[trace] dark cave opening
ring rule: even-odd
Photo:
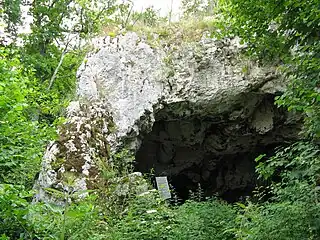
[[[239,201],[243,197],[250,196],[257,184],[257,176],[255,172],[255,158],[264,153],[271,154],[280,143],[260,143],[257,139],[248,145],[244,144],[251,141],[243,141],[243,135],[240,135],[238,139],[234,139],[234,143],[242,144],[247,146],[240,147],[230,146],[235,152],[217,147],[219,151],[215,149],[210,149],[206,140],[202,138],[201,143],[174,140],[174,136],[167,135],[167,138],[161,139],[161,129],[167,124],[163,120],[155,123],[152,131],[145,137],[139,150],[136,155],[136,170],[146,173],[154,172],[155,176],[167,176],[169,181],[177,195],[180,199],[185,200],[190,197],[190,191],[196,192],[200,184],[205,197],[217,196],[229,202]],[[256,137],[252,136],[253,140]]]
[[[252,111],[249,117],[231,120],[224,115],[220,118],[207,116],[203,117],[197,116],[181,118],[168,117],[164,113],[165,109],[160,111],[156,116],[156,121],[153,125],[152,131],[141,136],[142,142],[140,147],[136,153],[136,163],[135,170],[145,173],[152,173],[156,176],[167,176],[169,181],[178,197],[183,200],[188,200],[190,191],[196,192],[200,185],[205,197],[217,196],[229,202],[235,202],[251,195],[258,183],[255,167],[256,165],[255,158],[262,154],[272,155],[275,148],[291,141],[296,138],[298,130],[296,125],[286,123],[287,115],[270,104],[272,110],[258,106],[258,111]],[[262,108],[265,112],[261,113]]]
[[[220,198],[230,203],[231,203],[243,200],[247,197],[251,197],[256,186],[263,183],[257,180],[257,175],[255,171],[255,163],[254,159],[262,153],[269,152],[269,153],[273,152],[273,145],[266,148],[256,149],[256,152],[252,153],[246,153],[224,156],[219,159],[214,170],[203,169],[201,164],[196,166],[196,164],[174,176],[169,176],[169,181],[180,199],[185,200],[190,199],[190,193],[192,192],[197,195],[200,187],[202,198],[215,196]]]

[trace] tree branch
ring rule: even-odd
[[[63,62],[65,56],[68,50],[68,47],[72,39],[71,37],[67,42],[65,47],[61,55],[60,60],[50,80],[49,85],[47,89],[49,91],[51,88],[54,82],[54,80],[55,80],[59,70]]]

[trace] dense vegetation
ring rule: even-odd
[[[320,239],[320,151],[319,147],[320,125],[320,0],[280,0],[275,1],[225,0],[204,2],[200,0],[183,0],[183,8],[186,19],[196,18],[200,23],[204,17],[211,16],[212,38],[239,36],[247,47],[244,53],[256,61],[273,63],[290,82],[287,91],[275,100],[275,104],[286,107],[290,111],[301,112],[304,118],[303,140],[283,149],[279,149],[270,159],[262,155],[256,159],[258,163],[256,170],[260,177],[269,181],[269,186],[258,190],[255,198],[232,205],[215,198],[202,202],[197,202],[201,191],[183,205],[169,204],[161,200],[156,192],[151,191],[141,196],[130,195],[123,201],[110,197],[105,201],[106,189],[99,189],[84,200],[70,202],[71,196],[65,195],[66,204],[62,207],[46,203],[31,204],[33,193],[32,186],[40,167],[42,155],[48,142],[56,138],[56,127],[63,121],[64,109],[75,93],[75,73],[85,54],[90,48],[90,38],[98,33],[117,34],[120,28],[133,29],[139,24],[149,27],[171,23],[171,19],[159,18],[153,8],[141,13],[133,12],[130,2],[118,5],[115,1],[62,0],[56,1],[37,0],[31,3],[15,0],[2,0],[0,13],[7,35],[0,40],[0,239],[182,239],[282,239]],[[33,18],[30,34],[19,34],[19,26],[23,21],[21,10],[22,5],[29,7],[29,13]]]

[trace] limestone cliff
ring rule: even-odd
[[[115,38],[108,37],[97,39],[96,49],[87,56],[78,72],[78,101],[71,103],[68,112],[68,121],[61,129],[60,140],[50,145],[44,158],[43,167],[36,187],[41,190],[50,187],[64,189],[68,184],[64,177],[71,173],[75,176],[77,189],[84,189],[93,187],[99,171],[96,159],[101,159],[107,164],[112,164],[112,154],[126,148],[136,155],[136,170],[148,173],[153,168],[157,175],[167,175],[176,189],[183,195],[185,190],[192,189],[200,183],[205,187],[208,195],[218,193],[227,197],[234,192],[252,190],[256,182],[254,171],[254,159],[259,153],[272,152],[273,148],[298,138],[299,126],[297,118],[278,108],[273,105],[273,97],[285,89],[285,82],[272,67],[263,67],[255,62],[244,60],[240,53],[245,46],[240,45],[238,39],[217,40],[205,37],[196,42],[176,44],[169,44],[159,41],[158,47],[151,46],[146,39],[134,33],[129,33]],[[40,200],[44,196],[43,192],[37,196]]]

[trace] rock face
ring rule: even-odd
[[[243,106],[238,110],[234,110],[231,114],[238,111],[248,114],[239,116],[235,119],[228,113],[219,115],[193,116],[180,119],[168,117],[165,109],[158,112],[155,116],[156,121],[151,132],[145,135],[143,142],[136,155],[137,169],[143,172],[148,172],[153,168],[156,175],[163,175],[170,176],[174,187],[179,194],[181,198],[187,198],[190,190],[196,191],[199,182],[207,195],[219,194],[225,199],[231,201],[238,200],[242,195],[250,194],[256,185],[257,179],[255,172],[255,163],[254,159],[263,153],[272,155],[275,147],[281,146],[297,138],[297,130],[300,126],[295,122],[290,122],[288,114],[282,109],[277,109],[273,104],[274,95],[267,94],[257,95],[248,93],[247,98],[243,99]]]
[[[42,168],[35,186],[38,190],[36,196],[36,200],[44,199],[48,200],[52,197],[54,199],[50,194],[46,194],[46,188],[53,188],[63,192],[72,193],[76,191],[86,190],[95,183],[99,170],[99,160],[108,161],[109,156],[108,145],[106,137],[112,134],[113,124],[112,119],[108,112],[105,104],[101,102],[93,102],[86,104],[75,102],[71,103],[68,109],[68,120],[59,131],[59,137],[57,141],[50,143],[48,147],[42,163]]]
[[[38,182],[39,189],[56,186],[57,177],[51,177],[71,171],[76,172],[78,181],[87,182],[81,189],[88,187],[89,177],[94,178],[96,168],[93,159],[97,156],[105,157],[124,148],[131,150],[136,153],[136,170],[149,173],[152,168],[157,175],[167,175],[176,189],[182,196],[189,190],[195,188],[200,182],[208,195],[218,193],[227,199],[251,190],[257,181],[254,172],[254,160],[260,153],[271,152],[274,147],[296,139],[300,128],[296,118],[281,109],[277,109],[273,104],[274,95],[284,90],[285,84],[272,67],[262,67],[255,63],[244,60],[239,56],[242,48],[237,39],[216,40],[204,37],[199,42],[169,45],[159,39],[159,47],[151,47],[146,40],[133,32],[112,39],[108,37],[99,39],[96,45],[96,50],[88,55],[78,72],[78,94],[81,99],[86,99],[86,106],[93,109],[94,115],[86,115],[87,121],[80,125],[80,110],[71,106],[83,106],[76,102],[71,105],[69,114],[74,125],[62,134],[65,138],[59,146],[55,143],[49,148],[44,161],[44,167]],[[60,154],[67,158],[62,163],[58,162]],[[73,143],[75,138],[79,142],[84,144]],[[77,152],[77,157],[68,157]],[[94,127],[96,135],[91,134]],[[57,165],[55,169],[47,166]]]

